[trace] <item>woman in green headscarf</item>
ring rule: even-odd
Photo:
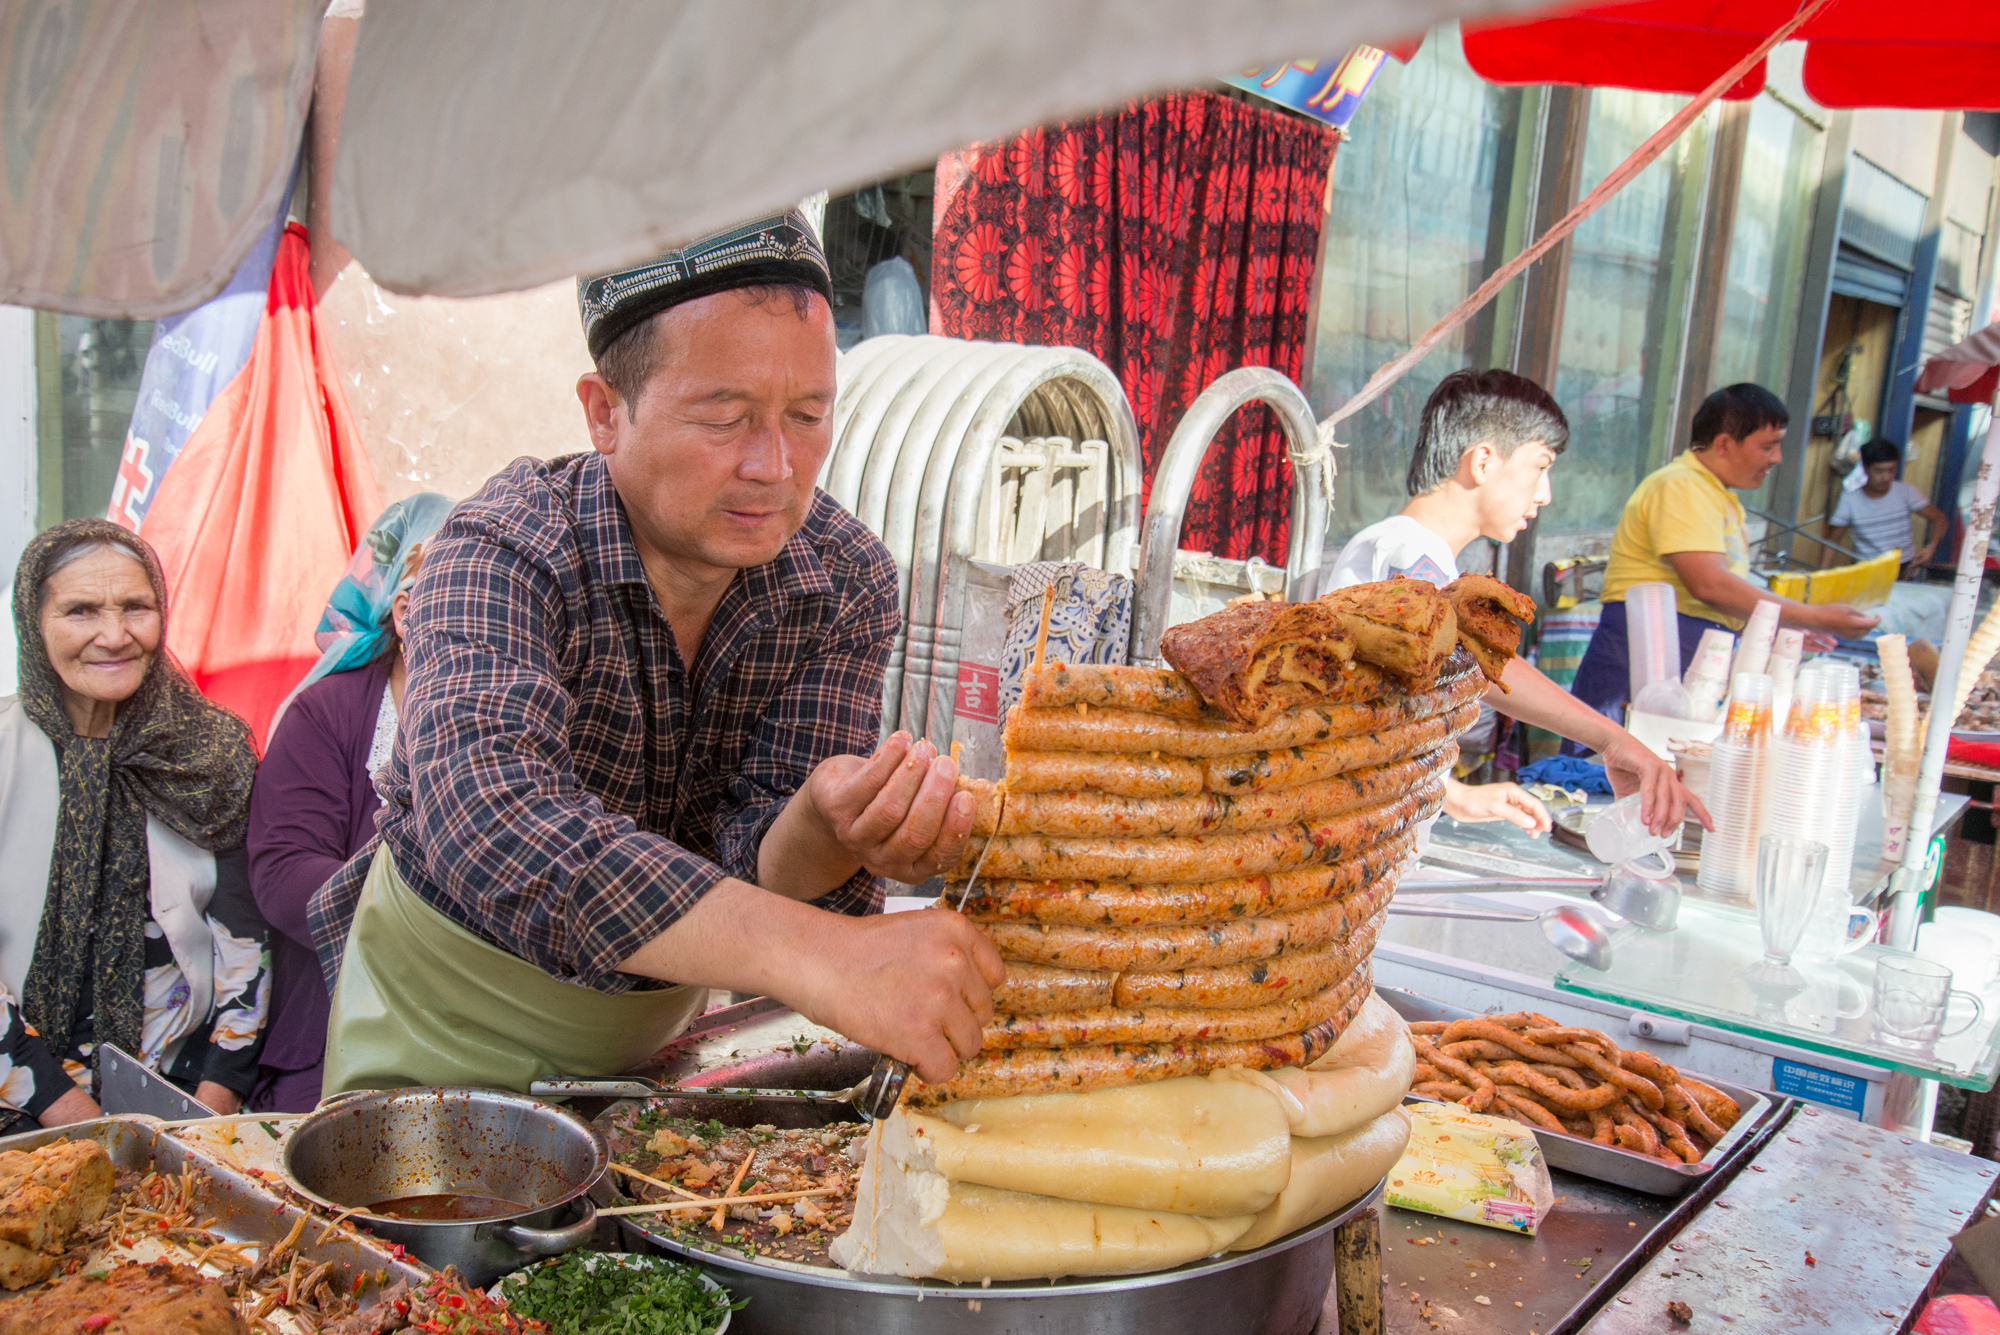
[[[256,1075],[269,991],[267,931],[249,892],[244,837],[255,758],[245,724],[203,698],[165,651],[165,591],[157,558],[142,539],[103,520],[75,520],[40,534],[21,557],[13,591],[21,692],[0,700],[0,1003],[0,1106],[52,1126],[98,1114],[89,1089],[93,1051],[104,1042],[125,1049],[220,1113],[237,1112]]]

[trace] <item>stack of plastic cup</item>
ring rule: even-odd
[[[1781,609],[1774,600],[1759,600],[1738,639],[1735,657],[1730,666],[1731,675],[1768,673]]]
[[[1728,632],[1717,627],[1704,631],[1698,648],[1683,683],[1690,696],[1693,710],[1689,717],[1704,722],[1717,720],[1733,679],[1729,669],[1735,638]]]
[[[1803,656],[1803,630],[1784,629],[1776,632],[1769,660],[1768,670],[1773,678],[1773,716],[1780,727],[1788,717],[1790,704],[1796,678]]]
[[[1790,711],[1783,730],[1773,741],[1769,796],[1765,813],[1765,832],[1826,843],[1830,851],[1822,892],[1844,909],[1849,902],[1856,799],[1855,729],[1849,715],[1858,718],[1858,674],[1852,666],[1817,660],[1802,667],[1796,682]]]
[[[1662,582],[1648,582],[1631,585],[1626,594],[1630,698],[1636,702],[1653,683],[1669,680],[1679,684],[1681,676],[1679,634],[1676,598],[1673,585]]]
[[[1742,674],[1735,678],[1721,734],[1713,744],[1706,805],[1713,821],[1713,830],[1703,838],[1697,887],[1705,896],[1744,905],[1754,904],[1759,840],[1763,832],[1772,748],[1771,678],[1766,674]]]

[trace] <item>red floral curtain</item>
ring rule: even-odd
[[[974,146],[940,161],[932,286],[932,331],[956,337],[1084,347],[1119,374],[1137,418],[1148,480],[1175,425],[1198,393],[1228,369],[1261,364],[1300,379],[1334,133],[1307,121],[1207,92],[1182,92],[1129,106],[1121,112],[1029,130],[1007,142]],[[1181,547],[1284,563],[1293,472],[1270,410],[1257,404],[1238,413],[1217,438],[1193,487]]]

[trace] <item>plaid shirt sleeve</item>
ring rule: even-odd
[[[761,842],[791,797],[799,791],[820,759],[837,754],[871,755],[879,742],[883,683],[900,615],[895,571],[885,551],[877,551],[869,569],[837,585],[860,591],[835,609],[826,641],[806,658],[760,722],[745,752],[743,767],[728,780],[727,796],[734,809],[717,827],[717,851],[731,875],[756,883]],[[881,910],[884,882],[863,870],[813,903],[830,911],[859,916]]]
[[[577,783],[568,740],[575,702],[563,687],[553,649],[566,628],[554,576],[492,534],[481,539],[461,531],[434,544],[421,579],[420,613],[410,626],[410,673],[399,745],[406,745],[412,814],[425,875],[450,901],[460,922],[478,924],[480,934],[559,979],[593,987],[614,984],[618,964],[688,910],[726,874],[713,863],[608,811]],[[400,842],[392,849],[400,859],[411,854]]]

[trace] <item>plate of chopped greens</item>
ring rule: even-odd
[[[490,1292],[515,1315],[544,1323],[552,1335],[722,1335],[729,1328],[732,1313],[746,1304],[694,1266],[661,1256],[577,1251],[532,1265],[502,1279]]]

